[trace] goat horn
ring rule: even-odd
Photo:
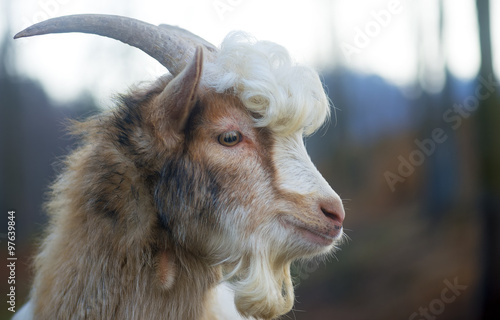
[[[168,69],[174,76],[180,73],[194,55],[197,46],[200,45],[206,48],[210,56],[215,54],[217,50],[212,44],[186,30],[177,27],[166,25],[157,26],[138,20],[126,17],[111,15],[84,14],[66,16],[50,19],[31,26],[16,34],[13,39],[53,33],[58,33],[79,32],[99,35],[122,41],[143,51],[155,59]]]

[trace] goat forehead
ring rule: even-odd
[[[248,126],[253,126],[253,123],[250,114],[241,101],[235,96],[231,94],[220,94],[209,92],[202,97],[200,106],[201,120],[198,124],[202,126],[210,126],[214,124],[228,126],[232,124],[238,124]]]
[[[260,127],[267,127],[278,134],[287,135],[303,129],[306,134],[311,134],[320,127],[329,116],[329,103],[322,84],[316,70],[303,66],[295,65],[284,48],[274,43],[253,40],[242,34],[234,33],[227,36],[215,60],[206,63],[202,80],[203,85],[218,92],[231,92],[239,98],[247,109],[258,116],[254,118],[256,125]]]

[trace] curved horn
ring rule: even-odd
[[[176,27],[165,25],[157,26],[138,20],[126,17],[111,15],[84,14],[66,16],[50,19],[36,24],[29,27],[15,35],[13,39],[53,33],[58,33],[79,32],[99,35],[115,39],[140,49],[155,59],[168,69],[174,76],[180,73],[194,55],[197,46],[200,45],[206,48],[210,56],[215,54],[217,50],[215,46],[186,30]]]

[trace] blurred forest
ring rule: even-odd
[[[401,88],[376,75],[359,74],[345,66],[321,72],[324,83],[337,110],[328,128],[305,140],[313,161],[345,202],[347,216],[345,226],[349,241],[327,262],[311,262],[294,266],[297,289],[297,304],[287,318],[315,320],[358,320],[427,319],[452,320],[497,319],[500,312],[500,101],[498,78],[493,69],[491,21],[488,0],[476,0],[481,58],[480,70],[474,79],[458,79],[446,68],[444,87],[440,90],[427,90],[418,80],[411,87]],[[75,142],[64,133],[66,119],[81,119],[98,111],[99,107],[90,93],[62,106],[49,97],[38,81],[21,75],[15,67],[16,43],[11,39],[15,31],[8,29],[0,36],[0,208],[3,220],[0,224],[0,256],[4,264],[6,260],[7,210],[16,210],[17,300],[18,309],[26,299],[31,280],[30,263],[46,219],[42,209],[44,194],[57,173],[57,160],[67,154]],[[4,266],[0,270],[1,294],[6,298],[8,270]],[[426,56],[419,55],[419,73],[426,73]],[[9,319],[6,302],[1,304],[0,319]],[[445,19],[440,5],[440,20]]]

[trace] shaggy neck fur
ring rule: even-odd
[[[142,120],[139,114],[133,111],[137,104],[144,104],[150,98],[145,94],[138,102],[131,97],[124,99],[124,107],[119,111],[109,115],[99,117],[75,126],[75,133],[85,135],[83,145],[66,159],[66,169],[52,187],[52,201],[46,206],[52,220],[47,236],[36,259],[36,273],[33,296],[34,312],[37,319],[210,319],[207,306],[211,298],[211,290],[221,279],[221,267],[214,267],[203,257],[180,246],[164,227],[169,224],[161,219],[161,203],[151,195],[163,196],[159,183],[171,183],[176,179],[183,179],[181,175],[162,176],[168,165],[152,159],[161,159],[160,155],[151,152],[155,147],[146,143],[148,133],[132,130]]]

